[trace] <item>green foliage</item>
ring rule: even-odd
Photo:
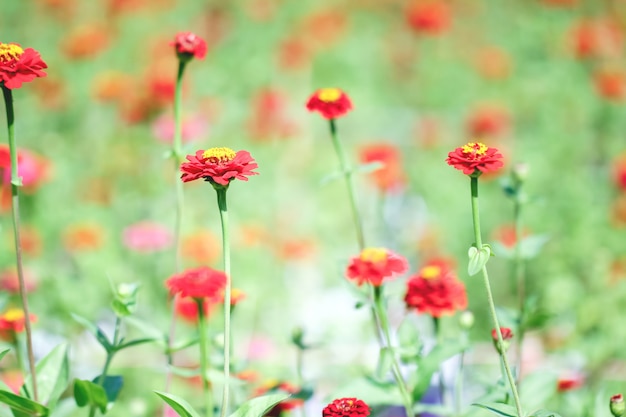
[[[468,275],[472,276],[480,272],[487,263],[492,255],[491,249],[488,245],[484,245],[480,250],[473,246],[468,250],[469,263],[468,264]]]
[[[28,416],[41,417],[47,417],[49,414],[49,409],[41,404],[40,404],[29,399],[4,390],[0,390],[0,403],[4,403],[10,407],[16,417]]]
[[[91,381],[75,379],[74,384],[74,398],[78,407],[96,407],[104,414],[106,413],[108,405],[107,394],[105,390],[102,386]]]
[[[68,344],[60,344],[37,363],[35,368],[37,377],[38,401],[47,405],[50,409],[54,408],[57,402],[69,384],[69,369],[68,348]],[[27,398],[32,398],[32,376],[28,375],[21,389],[20,393]]]
[[[175,395],[157,391],[154,392],[177,413],[181,417],[200,417],[200,416],[187,401],[182,398]]]
[[[263,417],[267,411],[280,402],[290,397],[290,394],[273,394],[254,398],[244,403],[228,417]]]

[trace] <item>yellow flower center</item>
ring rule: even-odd
[[[382,248],[366,248],[361,252],[360,257],[361,260],[376,263],[385,260],[387,256],[387,251]]]
[[[317,95],[320,100],[327,103],[332,102],[334,102],[339,99],[341,95],[341,91],[339,89],[335,88],[324,88],[320,90],[319,91]]]
[[[218,147],[214,148],[211,148],[205,151],[202,156],[210,161],[214,163],[224,163],[232,161],[236,157],[236,152],[229,148],[225,147]]]
[[[486,154],[488,147],[482,143],[478,142],[474,143],[475,142],[472,142],[468,143],[462,147],[462,152],[466,154],[473,154],[477,156],[481,156]]]
[[[434,266],[430,265],[432,266],[427,266],[421,269],[420,274],[424,279],[433,279],[439,277],[441,272],[441,268],[437,266]]]
[[[0,43],[0,62],[8,62],[19,59],[19,57],[23,54],[24,50],[18,45],[14,44],[10,44]]]
[[[14,322],[20,320],[24,318],[24,314],[23,310],[16,308],[10,308],[1,316],[2,318],[3,319],[9,322]]]

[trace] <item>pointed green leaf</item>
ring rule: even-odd
[[[56,403],[66,389],[69,383],[69,372],[68,345],[64,343],[57,346],[36,364],[36,369],[38,393],[38,400],[52,409]],[[21,394],[28,397],[32,390],[32,376],[28,375],[21,390]]]
[[[110,403],[115,402],[120,391],[123,385],[123,376],[117,376],[107,375],[104,380],[100,385],[100,376],[93,379],[92,382],[103,387],[105,391],[107,397],[107,401]]]
[[[72,313],[72,318],[76,321],[81,324],[91,333],[95,336],[99,343],[103,346],[107,353],[113,352],[113,346],[112,344],[102,330],[94,324],[88,320],[82,317]]]
[[[181,417],[201,417],[186,400],[177,396],[170,394],[157,391],[153,391],[161,398]]]
[[[278,403],[290,397],[290,394],[275,394],[254,398],[246,402],[228,417],[263,417],[267,411],[268,411]]]
[[[140,338],[142,339],[137,339],[118,345],[116,349],[117,351],[134,346],[138,345],[157,341],[157,339],[151,338]]]
[[[419,359],[418,364],[418,368],[416,374],[417,380],[413,388],[412,397],[415,403],[419,401],[428,389],[433,375],[440,367],[443,362],[453,356],[462,352],[468,348],[467,344],[453,341],[446,341],[448,342],[438,344],[425,356]]]
[[[87,380],[80,380],[76,379],[74,382],[74,396],[77,406],[81,407],[88,406],[96,406],[104,414],[106,413],[108,404],[107,395],[103,387]]]
[[[518,417],[517,411],[514,407],[507,404],[499,403],[475,403],[471,405],[473,405],[487,410],[497,415],[507,417]]]
[[[49,409],[46,407],[38,403],[8,391],[0,390],[0,402],[9,406],[13,411],[31,416],[45,417],[49,415]]]
[[[11,349],[9,348],[6,349],[0,352],[0,360],[3,359],[5,355],[9,352],[10,352]]]
[[[479,251],[476,247],[472,246],[468,252],[469,261],[468,266],[468,275],[472,276],[478,273],[487,263],[491,255],[491,251],[489,246],[484,246]]]

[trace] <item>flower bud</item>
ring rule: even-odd
[[[513,333],[511,329],[507,327],[500,327],[500,332],[502,336],[502,345],[499,344],[498,335],[496,329],[493,329],[491,333],[493,342],[496,349],[500,354],[504,354],[507,350],[510,344],[510,340],[514,337]]]
[[[626,405],[622,394],[615,394],[610,399],[610,411],[614,417],[622,417],[626,410]]]
[[[470,330],[473,326],[475,322],[475,318],[472,312],[468,310],[465,310],[460,314],[459,319],[459,324],[462,330]]]
[[[528,164],[524,163],[517,163],[519,164],[515,164],[512,170],[512,176],[515,182],[520,183],[522,183],[527,179],[529,171],[529,167]]]

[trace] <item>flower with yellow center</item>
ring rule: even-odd
[[[214,147],[216,148],[211,148],[205,151],[202,155],[203,157],[213,163],[226,163],[232,161],[236,156],[236,152],[229,148],[225,147]]]
[[[19,45],[15,44],[10,44],[0,43],[0,62],[9,62],[14,60],[18,60],[24,51]]]
[[[441,268],[438,266],[431,265],[425,267],[421,269],[420,274],[421,277],[425,279],[432,279],[437,278],[440,276],[441,272]]]
[[[1,317],[2,319],[8,322],[13,322],[18,321],[24,319],[25,316],[23,310],[16,308],[9,308]]]
[[[475,156],[481,156],[486,154],[488,147],[482,143],[478,142],[474,143],[475,142],[470,142],[463,146],[462,149],[463,153],[468,154],[472,154]]]
[[[375,263],[380,262],[385,260],[387,256],[387,251],[382,248],[365,248],[361,253],[359,258],[363,261],[367,261]]]
[[[335,88],[323,88],[319,90],[318,94],[318,98],[322,101],[326,103],[329,103],[337,101],[340,97],[341,96],[341,92],[339,89]]]

